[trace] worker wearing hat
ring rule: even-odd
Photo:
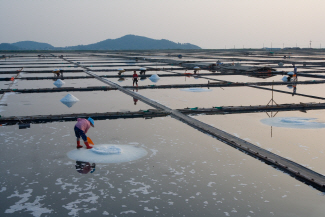
[[[77,122],[74,128],[75,134],[77,138],[77,147],[78,149],[83,147],[84,146],[80,145],[80,138],[81,136],[83,140],[85,145],[86,145],[87,149],[91,149],[93,147],[91,146],[90,146],[87,140],[87,138],[86,134],[88,131],[90,127],[90,126],[94,127],[94,121],[93,119],[89,117],[88,119],[79,118],[78,117]]]

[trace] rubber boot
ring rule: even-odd
[[[80,145],[80,141],[77,140],[77,149],[84,147]]]
[[[86,141],[84,142],[87,147],[87,149],[92,149],[92,145],[91,147],[87,141]]]

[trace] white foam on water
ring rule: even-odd
[[[96,145],[91,149],[84,149],[86,148],[79,149],[75,149],[67,153],[67,155],[70,159],[80,161],[95,163],[119,163],[133,161],[141,158],[148,154],[145,149],[131,145],[126,145],[104,144],[100,145]]]
[[[209,92],[213,90],[211,89],[197,88],[187,88],[183,89],[179,89],[182,91],[193,92]]]
[[[270,126],[279,127],[289,128],[304,129],[316,129],[325,128],[325,123],[314,121],[318,119],[316,118],[310,118],[292,117],[273,117],[275,118],[270,118],[262,119],[261,121],[262,123]]]
[[[44,205],[40,203],[45,197],[45,195],[41,196],[36,196],[36,198],[33,202],[29,200],[32,195],[33,189],[25,189],[26,193],[21,194],[17,191],[13,194],[6,198],[11,198],[16,197],[21,199],[13,205],[8,209],[5,210],[5,213],[11,213],[11,214],[15,212],[29,212],[32,216],[39,217],[47,213],[52,213],[53,210],[42,206]],[[23,215],[22,213],[21,216]]]

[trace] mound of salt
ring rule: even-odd
[[[285,76],[282,78],[283,83],[284,82],[285,82],[289,81],[286,79],[289,77]]]
[[[73,160],[86,162],[97,163],[119,163],[133,161],[141,158],[147,155],[147,151],[145,149],[132,145],[123,145],[104,144],[100,145],[95,145],[93,149],[84,149],[86,148],[79,149],[75,149],[67,153],[68,157]],[[99,154],[98,150],[102,150]],[[114,152],[116,153],[111,153],[110,151]]]
[[[122,149],[114,146],[96,146],[91,149],[91,151],[92,151],[98,154],[102,154],[106,155],[111,154],[120,154],[122,150],[120,150]]]
[[[157,74],[154,74],[149,77],[149,78],[152,82],[156,83],[160,78]]]
[[[64,102],[76,102],[80,100],[71,94],[67,94],[67,95],[59,101]]]
[[[63,104],[70,108],[71,107],[77,102],[79,101],[79,99],[70,94],[67,94],[65,97],[60,100]]]
[[[64,82],[60,79],[56,80],[53,84],[57,87],[59,87],[64,86],[62,85],[66,83]]]

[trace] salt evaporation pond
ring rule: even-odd
[[[119,163],[133,161],[143,157],[147,154],[146,150],[142,148],[130,145],[108,145],[102,144],[100,145],[96,145],[91,149],[86,149],[82,148],[73,150],[67,153],[67,155],[70,159],[80,161],[96,163]]]
[[[288,128],[309,129],[312,129],[325,128],[325,123],[319,122],[317,122],[317,118],[312,118],[292,117],[272,117],[274,118],[270,118],[262,119],[261,121],[262,123],[271,126]]]
[[[3,146],[0,154],[1,178],[0,197],[1,201],[0,216],[240,216],[299,216],[323,216],[325,199],[323,194],[284,173],[245,154],[179,121],[168,116],[149,119],[96,120],[96,127],[89,130],[89,136],[97,139],[96,144],[114,144],[114,148],[105,150],[96,145],[93,150],[77,150],[73,128],[76,121],[31,124],[31,128],[19,131],[18,126],[0,126],[0,135]],[[323,173],[325,147],[323,149],[324,127],[312,130],[269,127],[259,121],[268,116],[264,113],[246,114],[194,116],[203,122],[207,123],[290,159]],[[5,116],[47,114],[55,114],[128,111],[146,110],[152,107],[140,103],[134,106],[132,98],[118,91],[100,92],[73,92],[80,100],[79,105],[69,109],[58,102],[66,93],[28,94],[8,95],[6,111],[0,113]],[[271,91],[236,87],[234,88],[214,88],[214,91],[203,94],[192,94],[176,89],[163,90],[151,89],[138,91],[139,95],[144,95],[174,109],[201,106],[205,107],[235,105],[265,105],[271,98]],[[95,154],[95,158],[87,159],[86,164],[92,165],[98,157],[110,158],[132,153],[127,151],[128,146],[145,150],[147,154],[130,162],[131,155],[125,161],[117,163],[97,163],[94,173],[82,174],[77,170],[78,160],[70,159],[67,155],[71,150],[79,153]],[[305,118],[319,118],[312,120],[289,120],[289,122],[323,122],[321,111],[308,111],[307,115],[301,112],[291,113],[287,117],[299,117],[300,113]],[[280,103],[319,101],[313,99],[275,93],[275,102]],[[98,60],[97,56],[87,56],[81,53],[62,53],[73,61]],[[72,79],[65,82],[77,84],[71,86],[100,86],[99,81],[85,82],[89,79]],[[182,79],[184,83],[192,82],[193,78],[165,78],[159,82],[173,81],[176,85]],[[21,56],[29,56],[36,61],[48,61],[51,59],[38,59],[35,54],[25,53]],[[97,53],[102,61],[113,60],[105,54]],[[210,55],[200,51],[192,56]],[[124,84],[129,85],[133,82],[129,77]],[[53,82],[49,80],[45,87],[51,86]],[[148,78],[143,84],[151,84]],[[207,81],[199,79],[195,81],[203,83]],[[161,56],[166,57],[168,53],[162,53]],[[281,80],[281,75],[273,80]],[[289,113],[281,113],[282,117]],[[311,88],[305,85],[304,89]]]

